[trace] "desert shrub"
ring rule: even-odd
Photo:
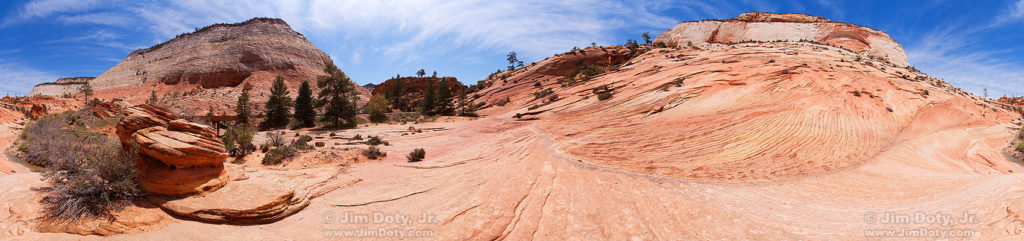
[[[408,154],[407,158],[409,162],[417,162],[422,161],[425,157],[425,150],[421,148],[417,148]]]
[[[252,143],[253,137],[255,133],[255,128],[248,124],[241,123],[237,123],[230,126],[222,138],[226,148],[233,155],[239,155],[243,156],[256,149]]]
[[[549,95],[554,93],[552,89],[548,88],[534,93],[533,94],[536,99],[534,100],[543,98]]]
[[[1023,150],[1024,150],[1024,142],[1020,143],[1016,146],[1015,151],[1020,152]]]
[[[32,122],[26,126],[22,134],[23,143],[19,148],[23,154],[23,159],[28,163],[39,166],[47,166],[56,156],[58,150],[67,150],[72,143],[62,132],[64,128],[62,120],[49,116],[47,116]]]
[[[278,132],[274,131],[272,131],[267,133],[267,140],[265,144],[265,146],[270,147],[279,147],[285,145],[284,137]]]
[[[611,90],[610,86],[606,84],[607,85],[603,85],[596,87],[592,88],[592,93],[597,94],[605,93],[606,92],[610,92]]]
[[[270,150],[264,157],[261,162],[264,165],[275,165],[280,164],[284,160],[288,158],[294,157],[297,153],[297,149],[291,146],[283,146],[278,148]]]
[[[548,100],[552,102],[556,101],[558,100],[558,96],[557,94],[553,94],[549,96],[548,95]]]
[[[600,67],[594,65],[590,65],[585,64],[581,65],[578,72],[584,76],[588,77],[592,77],[601,74],[605,72],[605,70]]]
[[[609,92],[603,92],[605,93],[598,94],[597,98],[602,101],[605,100],[609,99],[614,96]]]
[[[510,98],[508,97],[506,97],[506,98],[495,103],[496,106],[504,106],[510,102]]]
[[[66,148],[54,150],[49,164],[42,173],[43,178],[50,186],[36,189],[44,194],[40,200],[45,218],[60,222],[77,221],[83,218],[113,218],[112,212],[123,208],[131,203],[133,199],[141,195],[135,180],[134,163],[137,156],[133,145],[122,151],[120,142],[102,135],[69,136],[62,140],[72,142]]]
[[[292,142],[292,146],[298,149],[310,149],[313,147],[309,145],[309,142],[313,140],[313,138],[307,135],[303,135],[298,138]]]
[[[380,151],[380,149],[376,146],[371,146],[363,150],[363,155],[370,159],[376,160],[378,158],[382,157],[386,157],[386,153]]]
[[[373,146],[380,145],[389,145],[389,143],[378,136],[369,136],[368,140],[367,141],[368,144]]]

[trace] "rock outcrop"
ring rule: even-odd
[[[96,77],[72,77],[70,78],[61,78],[54,82],[39,84],[33,87],[33,89],[29,92],[29,96],[45,95],[50,96],[61,96],[67,94],[73,94],[78,93],[83,85],[91,81]]]
[[[223,164],[227,156],[225,148],[211,127],[179,119],[159,108],[148,105],[140,105],[126,109],[126,114],[116,127],[116,133],[124,145],[136,145],[139,155],[136,165],[137,173],[137,181],[142,189],[151,194],[170,195],[184,195],[211,192],[225,185],[228,180],[228,173]]]
[[[737,18],[725,20],[706,20],[680,23],[655,38],[654,42],[659,42],[671,46],[703,45],[709,43],[719,43],[723,44],[753,41],[769,42],[774,41],[813,41],[844,48],[848,50],[874,58],[882,59],[898,66],[909,66],[904,48],[884,32],[861,26],[846,23],[832,22],[825,18],[800,14],[780,14],[756,12],[743,13]]]
[[[390,96],[395,94],[393,87],[397,84],[401,89],[401,94],[397,97],[399,105],[403,105],[409,108],[404,108],[410,111],[412,107],[419,106],[423,98],[421,91],[426,90],[431,83],[435,89],[438,88],[441,81],[446,81],[450,87],[449,92],[454,96],[458,91],[467,88],[454,77],[403,77],[398,79],[392,78],[374,87],[372,94],[376,95],[378,94]]]
[[[329,57],[299,33],[293,30],[284,20],[269,18],[255,18],[244,22],[232,24],[216,24],[199,29],[195,32],[182,34],[168,41],[149,48],[134,51],[121,62],[89,82],[100,96],[124,97],[131,103],[143,103],[154,90],[159,98],[166,101],[169,109],[175,113],[204,113],[212,106],[219,112],[230,111],[229,105],[235,100],[245,86],[250,86],[250,100],[258,104],[268,99],[273,80],[279,75],[283,77],[293,96],[297,95],[297,90],[303,80],[315,83],[317,76],[324,75],[324,66],[332,62]],[[364,103],[369,98],[369,91],[357,85],[356,90]]]

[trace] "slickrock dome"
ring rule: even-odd
[[[756,12],[749,12],[732,19],[724,20],[705,20],[693,22],[682,22],[655,38],[654,42],[664,43],[669,46],[688,46],[688,44],[701,45],[709,43],[733,43],[749,41],[813,41],[844,48],[868,57],[881,59],[898,66],[909,66],[904,48],[884,32],[852,24],[832,22],[825,18],[801,14],[780,14]]]

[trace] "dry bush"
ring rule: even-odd
[[[389,145],[389,143],[378,136],[369,136],[368,140],[367,141],[368,144],[373,146],[380,145]]]
[[[370,159],[376,160],[377,159],[381,157],[386,157],[386,153],[380,151],[380,149],[376,146],[371,146],[363,150],[363,155]]]
[[[131,203],[133,199],[141,195],[135,180],[134,164],[137,157],[134,146],[129,146],[126,151],[122,151],[120,142],[103,135],[77,135],[67,132],[59,141],[67,142],[64,148],[51,150],[50,162],[41,175],[51,186],[35,189],[45,194],[40,201],[43,207],[44,218],[60,222],[77,221],[83,218],[113,218],[112,212],[123,208]]]
[[[408,154],[407,158],[409,162],[417,162],[422,161],[425,157],[425,150],[422,148],[417,148]]]

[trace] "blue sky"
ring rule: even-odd
[[[990,97],[1024,94],[1024,0],[986,1],[802,1],[790,0],[766,2],[749,0],[731,1],[534,0],[510,1],[429,0],[389,1],[309,1],[291,0],[243,1],[49,0],[0,2],[0,94],[24,95],[34,84],[52,81],[59,77],[96,76],[116,64],[134,50],[169,40],[176,35],[215,23],[232,23],[263,16],[282,18],[326,53],[358,84],[377,83],[396,74],[407,76],[422,68],[455,77],[468,85],[505,66],[504,55],[516,50],[524,62],[530,63],[577,46],[622,44],[626,39],[638,39],[643,31],[657,35],[681,21],[731,18],[748,11],[790,12],[811,14],[886,31],[907,50],[911,65],[933,76],[980,95],[986,87]]]

